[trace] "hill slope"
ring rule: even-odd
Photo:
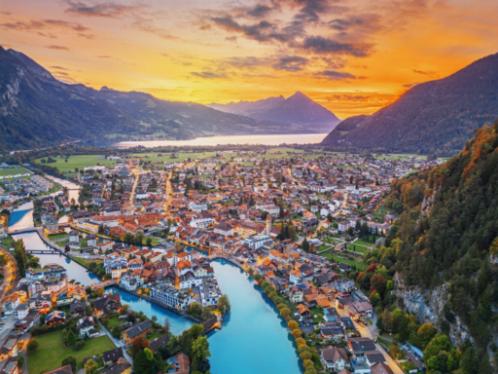
[[[498,307],[498,123],[493,126],[486,126],[478,130],[474,139],[467,144],[463,151],[446,163],[430,170],[403,179],[397,182],[387,200],[387,205],[398,212],[400,216],[390,236],[391,247],[396,249],[397,291],[408,309],[422,318],[434,321],[444,330],[448,331],[454,340],[461,342],[471,339],[482,356],[490,343],[498,339],[498,317],[496,311]]]
[[[491,123],[498,118],[498,53],[479,60],[446,78],[417,85],[409,90],[394,103],[363,119],[348,131],[333,130],[321,144],[339,149],[363,149],[375,151],[422,153],[453,154],[460,150],[476,129],[484,123]]]
[[[211,107],[225,112],[248,116],[259,120],[285,124],[297,132],[299,128],[303,132],[326,132],[331,130],[339,121],[335,114],[319,104],[315,102],[301,92],[296,92],[292,96],[285,98],[281,96],[277,97],[273,97],[253,102],[242,102],[226,104],[212,104]]]
[[[291,133],[296,131],[281,124],[262,121],[235,114],[223,112],[199,104],[175,102],[160,100],[148,94],[136,92],[121,92],[104,88],[96,90],[77,84],[67,84],[57,80],[49,72],[21,52],[0,48],[0,149],[19,149],[53,145],[76,140],[91,144],[100,145],[122,140],[159,139],[186,139],[200,136],[240,134]]]

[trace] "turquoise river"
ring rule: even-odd
[[[222,262],[212,262],[213,267],[223,293],[227,294],[231,305],[231,311],[221,330],[213,333],[209,336],[211,372],[215,374],[297,374],[301,372],[295,350],[285,327],[273,307],[269,304],[255,287],[253,282],[238,267]],[[123,303],[127,304],[132,310],[144,312],[149,318],[155,316],[160,323],[168,322],[171,330],[174,334],[179,334],[191,325],[190,321],[167,310],[116,288],[112,292],[119,292]],[[41,264],[54,263],[60,264],[67,269],[68,277],[85,285],[89,285],[99,281],[90,273],[85,268],[61,255],[39,255]],[[16,235],[16,239],[22,239],[27,249],[41,249],[46,247],[36,233]]]

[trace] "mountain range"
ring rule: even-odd
[[[223,104],[211,104],[210,107],[229,113],[247,116],[262,121],[267,121],[278,122],[288,124],[290,129],[296,128],[297,129],[303,126],[307,126],[309,132],[329,132],[339,121],[335,114],[319,104],[315,102],[299,91],[286,98],[282,96],[268,98],[252,102],[248,101],[243,101],[235,103]]]
[[[0,47],[0,149],[8,150],[50,146],[73,141],[95,145],[105,145],[124,140],[165,139],[187,139],[201,136],[222,135],[302,133],[323,131],[322,127],[316,129],[314,121],[306,122],[306,117],[315,118],[323,113],[324,108],[313,102],[302,94],[295,94],[292,100],[294,113],[307,113],[300,116],[301,121],[290,126],[287,120],[283,121],[278,110],[273,117],[270,113],[264,117],[251,118],[250,116],[230,113],[199,104],[161,100],[145,93],[137,92],[121,92],[104,87],[98,90],[79,84],[69,84],[56,79],[50,72],[22,53]],[[331,123],[337,121],[332,114]],[[312,113],[316,109],[319,115]]]
[[[323,140],[322,145],[341,150],[364,150],[386,152],[401,152],[435,154],[453,154],[460,150],[476,129],[486,123],[491,123],[498,118],[498,53],[479,60],[445,78],[415,85],[392,104],[369,116],[354,116],[343,121]]]

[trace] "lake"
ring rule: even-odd
[[[319,143],[329,134],[325,133],[319,133],[317,134],[271,134],[267,135],[263,134],[251,135],[239,135],[221,136],[203,137],[187,140],[161,140],[139,141],[127,141],[116,143],[115,146],[119,148],[130,148],[140,146],[148,148],[167,146],[206,146],[229,145],[265,145],[302,144],[314,144]]]

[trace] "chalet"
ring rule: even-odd
[[[342,326],[339,322],[325,322],[320,328],[320,332],[321,336],[325,339],[332,340],[337,342],[343,339],[344,339],[344,330]]]
[[[92,305],[94,314],[98,319],[100,316],[118,311],[121,307],[120,298],[118,294],[108,294],[104,296],[94,301],[93,301]]]
[[[121,347],[111,350],[107,351],[102,354],[103,361],[106,366],[112,365],[112,364],[116,363],[119,359],[123,357],[123,352]]]
[[[321,350],[320,358],[323,365],[326,369],[338,372],[345,369],[348,365],[349,361],[347,352],[344,348],[333,346],[329,346]]]
[[[376,351],[376,347],[374,342],[370,338],[362,337],[358,337],[356,338],[350,338],[348,341],[348,346],[354,358],[359,358],[364,356],[366,352]]]
[[[168,358],[168,363],[170,367],[170,369],[166,372],[169,374],[189,374],[190,372],[190,362],[188,357],[185,353],[181,352],[169,359]]]
[[[127,345],[131,344],[132,341],[137,338],[143,336],[152,328],[152,324],[150,320],[145,320],[145,321],[138,323],[131,327],[127,329],[123,332],[123,337]]]

